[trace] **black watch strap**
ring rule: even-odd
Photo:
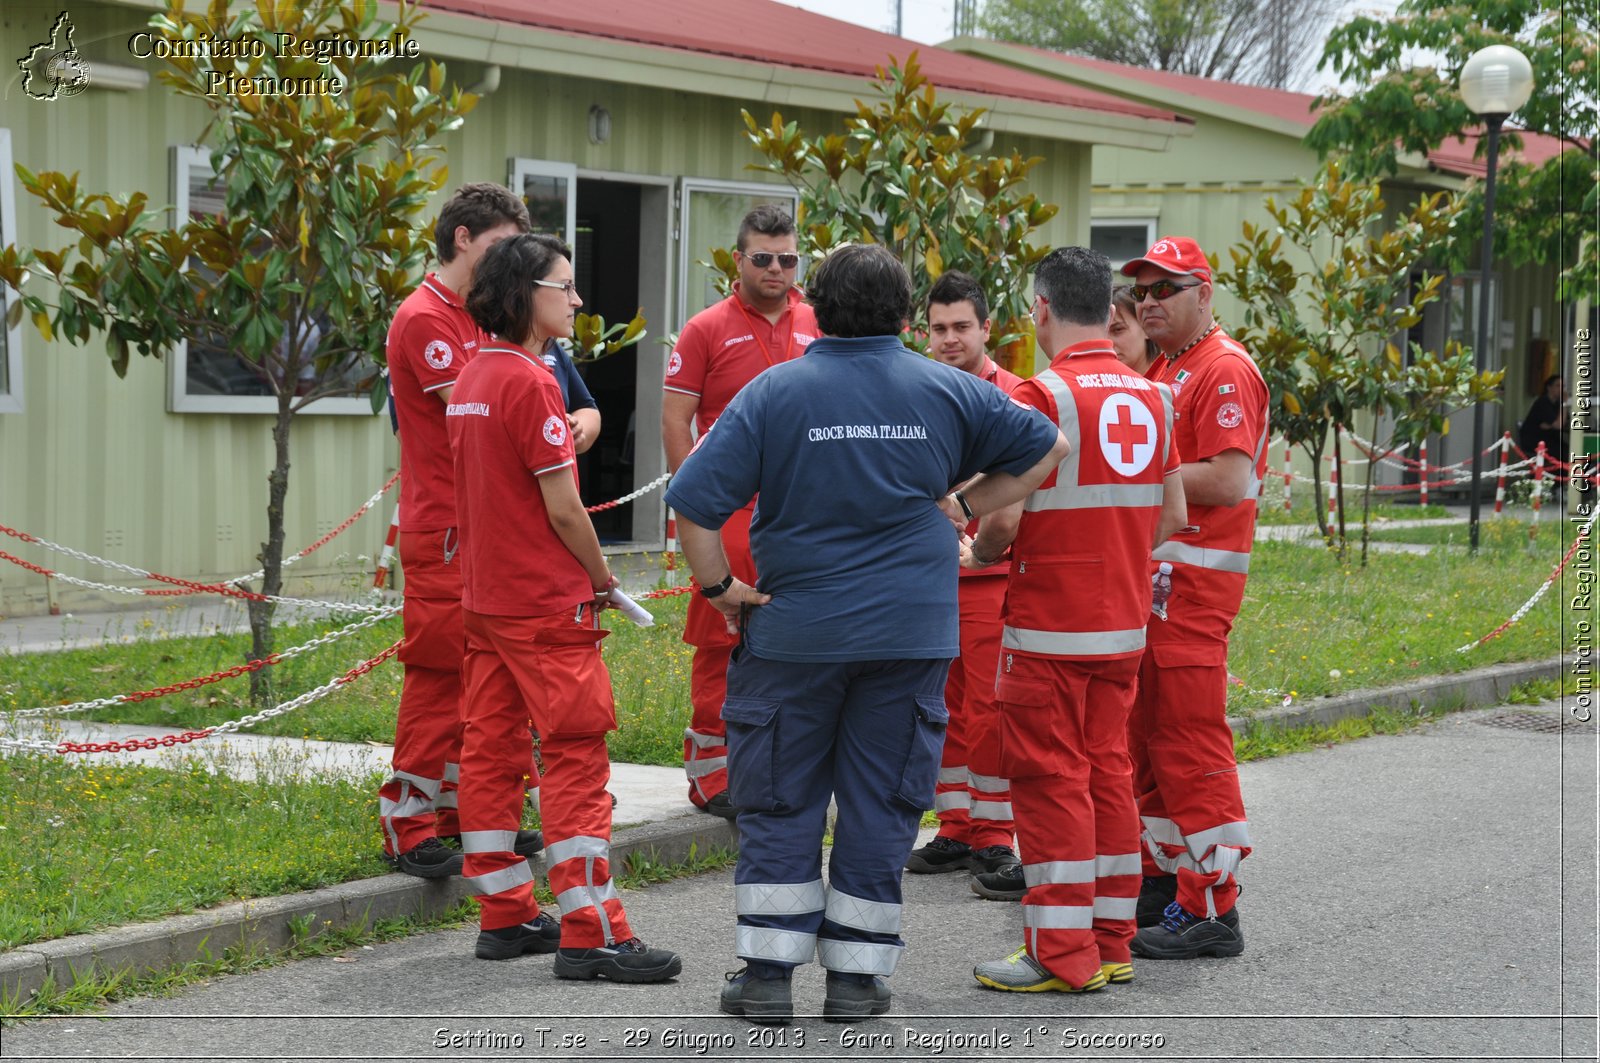
[[[734,581],[734,575],[730,572],[720,583],[713,585],[701,585],[700,592],[706,599],[714,599],[719,597],[731,587]]]

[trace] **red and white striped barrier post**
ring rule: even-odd
[[[1336,498],[1338,493],[1339,477],[1339,468],[1334,456],[1330,455],[1328,459],[1330,466],[1330,474],[1327,510],[1328,529],[1332,532],[1336,519]]]
[[[676,571],[676,555],[678,547],[676,532],[675,512],[669,508],[667,512],[665,539],[666,557],[665,569],[669,572]]]
[[[1284,508],[1286,513],[1292,513],[1292,502],[1291,498],[1292,486],[1292,449],[1289,443],[1285,439],[1283,472],[1284,486]]]
[[[1497,517],[1502,514],[1506,493],[1507,462],[1510,449],[1512,445],[1511,432],[1505,431],[1500,446],[1500,457],[1497,474],[1497,484],[1495,496],[1494,513]]]
[[[374,579],[373,588],[379,590],[384,589],[394,557],[398,531],[399,515],[399,505],[397,501],[392,519],[387,532],[385,543],[380,555]]]
[[[1537,525],[1541,517],[1543,483],[1545,471],[1546,457],[1546,444],[1541,440],[1537,445],[1534,457],[1533,474],[1533,489],[1531,499],[1533,513],[1532,520],[1533,525]],[[1536,534],[1536,527],[1530,527],[1530,541]]]
[[[1429,488],[1428,479],[1429,472],[1427,457],[1427,445],[1425,437],[1419,444],[1418,449],[1420,496],[1420,505],[1424,507],[1428,505],[1428,492]]]

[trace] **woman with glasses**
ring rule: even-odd
[[[465,880],[478,896],[481,928],[475,954],[490,960],[554,951],[557,977],[638,982],[662,981],[680,973],[681,961],[673,952],[646,947],[632,932],[608,871],[611,818],[605,733],[617,726],[609,676],[601,657],[598,618],[616,584],[578,493],[573,442],[559,386],[537,354],[549,340],[570,335],[579,298],[567,246],[551,236],[519,235],[498,242],[479,263],[465,306],[479,327],[492,336],[459,376],[446,411],[455,468],[464,589],[465,660],[460,799]],[[541,806],[550,884],[563,915],[559,923],[538,910],[530,865],[511,850],[522,806],[530,722],[540,736],[544,769]]]
[[[1146,374],[1160,353],[1160,348],[1148,338],[1139,321],[1131,284],[1118,284],[1112,288],[1112,309],[1108,331],[1118,360],[1140,375]]]

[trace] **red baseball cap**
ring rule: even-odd
[[[1122,267],[1121,273],[1131,277],[1136,275],[1142,266],[1147,264],[1172,274],[1194,276],[1208,282],[1212,281],[1212,271],[1206,256],[1194,240],[1183,237],[1163,237],[1152,246],[1145,256],[1131,260]]]

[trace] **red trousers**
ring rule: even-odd
[[[1168,620],[1150,619],[1147,631],[1147,647],[1140,663],[1138,691],[1129,728],[1129,746],[1143,827],[1144,873],[1150,875],[1177,874],[1177,901],[1188,911],[1202,916],[1226,913],[1237,903],[1236,870],[1251,848],[1234,753],[1233,734],[1226,720],[1227,640],[1235,614],[1201,605],[1175,594],[1168,604]]]
[[[634,937],[608,871],[611,812],[606,732],[617,727],[610,680],[598,646],[603,636],[587,605],[540,617],[493,617],[466,611],[466,708],[460,785],[464,880],[477,896],[483,929],[497,929],[533,920],[538,913],[530,864],[512,851],[520,822],[531,725],[540,734],[543,765],[541,816],[550,885],[562,915],[561,947],[594,948]]]
[[[1081,660],[1011,656],[998,681],[999,761],[1009,779],[1027,891],[1023,901],[1024,945],[1038,964],[1071,985],[1081,986],[1097,974],[1102,963],[1128,962],[1140,884],[1139,831],[1126,739],[1139,659]]]
[[[1003,576],[962,577],[959,582],[960,626],[960,656],[952,660],[944,694],[950,718],[945,737],[935,798],[940,835],[969,844],[974,850],[996,845],[1012,846],[1014,829],[1011,794],[998,765],[995,730],[996,724],[995,679],[999,663],[1002,631],[1001,610],[1008,582]]]
[[[458,834],[456,782],[460,755],[461,670],[463,651],[461,566],[455,552],[459,543],[454,529],[403,533],[398,544],[405,584],[402,616],[405,640],[397,656],[404,666],[391,774],[378,793],[385,852],[391,856],[408,851],[435,834]]]
[[[726,630],[726,618],[698,592],[690,597],[683,641],[695,647],[691,668],[690,691],[693,718],[685,731],[684,762],[690,801],[701,808],[713,797],[728,790],[726,728],[721,715],[726,696],[728,660],[739,638]],[[734,576],[753,587],[757,579],[749,541],[749,525],[754,511],[749,506],[736,512],[721,530],[723,547]]]

